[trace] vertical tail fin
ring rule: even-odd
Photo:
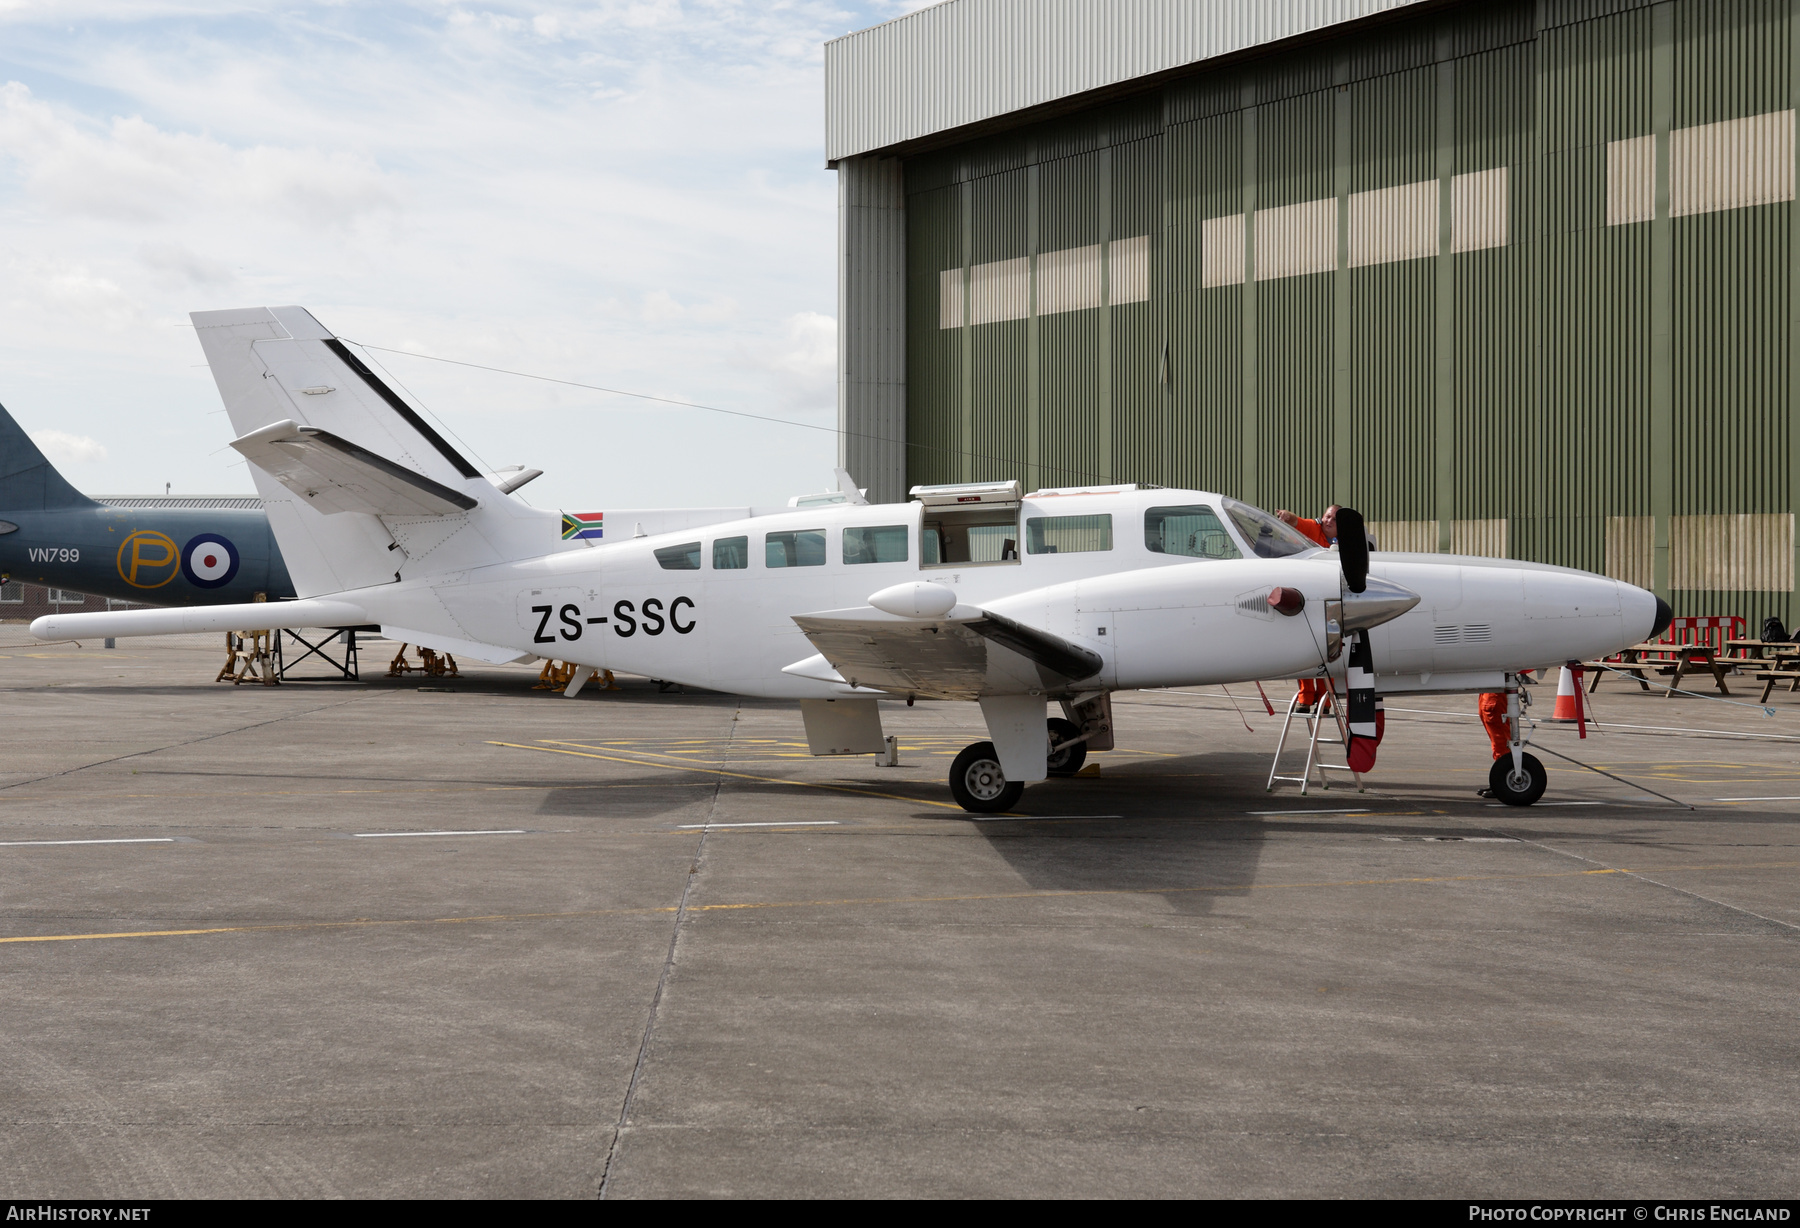
[[[537,556],[586,544],[561,541],[561,516],[511,500],[341,341],[301,307],[279,307],[193,313],[192,319],[238,439],[233,446],[247,457],[299,597],[319,596]]]
[[[0,510],[42,510],[96,506],[94,501],[83,495],[65,480],[8,412],[0,405]]]

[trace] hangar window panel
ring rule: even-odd
[[[712,565],[715,570],[739,570],[748,568],[749,548],[747,535],[714,540],[712,551]]]
[[[9,582],[0,585],[0,604],[22,604],[24,600],[23,585],[19,582]]]
[[[1205,220],[1201,227],[1202,288],[1213,288],[1243,284],[1245,268],[1245,235],[1243,214],[1234,214]]]
[[[697,541],[671,546],[658,548],[653,552],[659,565],[663,570],[699,570],[701,566],[702,543]]]
[[[927,508],[921,530],[921,565],[929,567],[968,564],[1012,563],[1018,562],[1019,508],[1014,504],[1009,506],[986,505],[964,510]]]
[[[1149,235],[1141,235],[1113,241],[1109,244],[1109,296],[1112,306],[1148,301],[1150,296],[1149,253]]]
[[[1671,131],[1669,142],[1670,216],[1681,216],[1792,200],[1794,196],[1794,111],[1776,112]]]
[[[1607,149],[1607,225],[1612,226],[1653,220],[1654,214],[1654,173],[1655,139],[1653,135],[1609,142]]]
[[[1452,252],[1463,252],[1506,246],[1508,239],[1509,171],[1503,166],[1485,171],[1455,175],[1451,184],[1452,206]]]
[[[1256,211],[1254,228],[1256,271],[1258,281],[1333,271],[1337,264],[1337,200],[1330,198]]]
[[[783,532],[772,532],[765,536],[765,565],[770,568],[821,566],[826,563],[826,532],[822,529]]]
[[[87,596],[81,593],[67,590],[53,588],[48,591],[48,602],[53,605],[66,604],[86,604]]]
[[[940,271],[940,312],[939,329],[955,329],[963,327],[965,314],[964,269],[957,268]]]
[[[1101,247],[1099,244],[1043,253],[1038,258],[1037,311],[1040,316],[1099,307],[1102,299]]]
[[[1355,267],[1434,256],[1438,251],[1440,181],[1433,179],[1354,194],[1349,197],[1349,265]]]
[[[1105,551],[1113,549],[1111,514],[1035,517],[1027,519],[1027,551],[1031,554],[1048,554]]]
[[[976,265],[970,271],[970,299],[969,322],[974,325],[1025,318],[1030,315],[1030,261],[1025,256],[1013,259]]]
[[[1212,508],[1204,505],[1182,505],[1150,508],[1145,512],[1145,545],[1151,552],[1189,557],[1224,560],[1241,558],[1241,553]]]
[[[908,561],[908,526],[904,525],[848,527],[844,530],[843,555],[845,564],[891,563]]]

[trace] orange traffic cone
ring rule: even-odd
[[[1561,670],[1553,714],[1549,719],[1556,722],[1575,723],[1581,719],[1580,699],[1572,671],[1565,665]]]

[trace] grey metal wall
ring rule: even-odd
[[[905,499],[905,352],[906,228],[902,164],[892,158],[864,157],[844,160],[838,164],[839,222],[838,364],[839,462],[877,503]]]
[[[826,159],[837,160],[1152,74],[1416,4],[1422,0],[950,0],[826,43]]]
[[[1134,480],[1206,487],[1308,512],[1336,500],[1362,507],[1389,546],[1509,555],[1603,571],[1658,588],[1684,612],[1794,615],[1794,496],[1800,476],[1800,280],[1792,275],[1800,0],[1521,0],[1456,6],[1164,87],[1147,95],[908,160],[905,167],[907,480],[912,482],[1017,476],[1032,486]]]

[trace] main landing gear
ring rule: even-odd
[[[970,745],[957,755],[950,770],[949,783],[953,797],[963,809],[976,813],[995,813],[1008,810],[1016,804],[1024,791],[1024,783],[1007,780],[992,742],[984,741]],[[1052,777],[1074,776],[1085,762],[1087,745],[1078,726],[1062,717],[1047,720],[1047,772]]]

